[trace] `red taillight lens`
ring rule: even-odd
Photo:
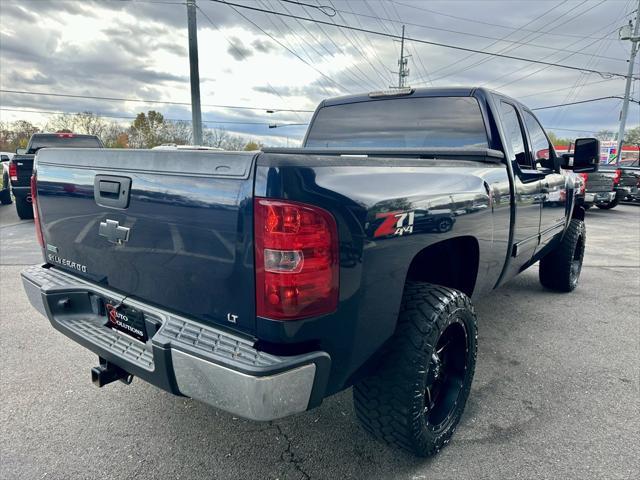
[[[32,204],[34,216],[34,220],[37,240],[41,247],[44,247],[44,242],[41,225],[39,217],[37,195],[37,177],[35,173],[31,177],[31,192]]]
[[[335,219],[328,211],[317,207],[290,201],[255,198],[254,203],[254,220],[256,279],[256,307],[258,316],[279,320],[292,320],[329,313],[337,309],[339,282],[338,237]]]
[[[9,172],[10,180],[13,181],[17,181],[18,179],[17,165],[12,161],[9,165]]]
[[[615,172],[614,181],[614,185],[618,185],[621,179],[622,174],[622,170],[620,169],[616,169]]]
[[[582,184],[579,192],[580,194],[584,194],[586,190],[586,187],[588,179],[588,174],[584,173],[579,173],[578,175],[580,176],[582,180]]]

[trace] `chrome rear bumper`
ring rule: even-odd
[[[304,411],[321,403],[330,362],[329,356],[323,351],[293,356],[277,356],[255,349],[253,340],[157,308],[132,299],[126,298],[126,305],[143,312],[150,338],[144,343],[107,326],[107,319],[102,306],[103,298],[118,302],[125,299],[119,294],[65,272],[46,266],[31,266],[22,272],[23,283],[28,299],[37,311],[49,319],[53,327],[98,355],[128,372],[173,393],[185,395],[244,418],[261,421],[273,420]]]

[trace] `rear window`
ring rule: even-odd
[[[428,97],[416,98],[406,97],[324,107],[319,110],[310,128],[305,146],[325,148],[348,147],[394,148],[474,147],[488,148],[488,143],[483,119],[477,99],[469,97]]]
[[[71,136],[56,134],[49,135],[42,135],[34,136],[31,141],[28,152],[29,154],[34,153],[41,148],[51,147],[66,148],[101,148],[102,144],[98,138],[93,136]]]

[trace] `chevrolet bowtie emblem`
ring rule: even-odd
[[[129,228],[120,226],[118,221],[115,221],[107,219],[105,222],[100,222],[99,229],[99,235],[105,237],[110,242],[116,244],[121,245],[128,241],[129,237],[130,230]]]

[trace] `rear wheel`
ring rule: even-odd
[[[7,189],[1,191],[0,194],[0,203],[3,204],[8,204],[12,203],[11,194],[10,195],[10,191],[7,187]]]
[[[376,438],[390,445],[401,448],[419,456],[429,456],[436,453],[449,442],[462,415],[470,389],[475,367],[477,347],[477,330],[475,313],[468,297],[459,291],[423,283],[408,283],[405,288],[396,331],[383,351],[382,364],[375,373],[357,384],[354,389],[354,403],[357,416],[364,428]]]
[[[586,237],[586,229],[583,220],[572,219],[562,241],[556,248],[540,260],[539,277],[541,284],[547,288],[563,292],[569,292],[575,289],[578,283],[584,257]]]
[[[604,204],[597,204],[596,206],[601,209],[605,209],[606,210],[615,208],[619,203],[618,197],[612,201],[608,203]]]
[[[20,219],[33,219],[34,217],[33,212],[33,208],[31,203],[27,201],[26,197],[16,197],[15,201],[16,205],[17,214]]]

